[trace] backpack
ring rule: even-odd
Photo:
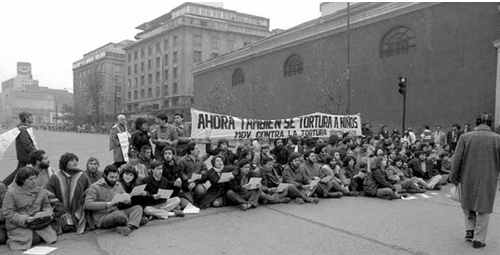
[[[363,184],[363,191],[364,191],[366,196],[375,197],[377,193],[377,184],[373,178],[372,174],[371,172],[367,172],[366,176],[364,177]]]

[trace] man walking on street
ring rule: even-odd
[[[2,181],[8,187],[13,181],[19,169],[31,163],[29,155],[37,149],[35,140],[31,126],[34,120],[33,114],[28,112],[20,112],[19,116],[21,123],[17,127],[19,128],[20,132],[16,139],[16,151],[18,162],[17,168]]]
[[[481,124],[472,131],[464,134],[459,138],[453,158],[450,181],[455,185],[461,184],[460,196],[461,198],[461,204],[465,217],[466,240],[473,241],[473,248],[484,248],[488,227],[489,217],[493,210],[500,167],[500,136],[492,131],[492,116],[484,113],[481,117]]]

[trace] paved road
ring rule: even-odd
[[[448,196],[450,184],[438,192],[426,193],[430,198],[423,198],[417,195],[417,199],[408,201],[399,200],[393,201],[362,197],[347,197],[340,199],[324,199],[317,205],[312,204],[298,205],[293,203],[276,205],[261,206],[256,209],[242,212],[235,208],[207,209],[196,215],[151,222],[126,238],[110,230],[98,230],[78,237],[70,234],[63,235],[54,246],[59,248],[50,255],[83,254],[87,255],[98,254],[382,254],[444,254],[500,254],[500,201],[496,204],[495,211],[491,218],[489,234],[486,247],[480,250],[472,249],[471,244],[464,241],[463,218],[459,204],[450,200]],[[86,159],[91,155],[98,155],[104,164],[111,163],[111,154],[107,149],[107,136],[101,135],[78,134],[47,132],[37,132],[41,145],[46,144],[54,166],[61,154],[71,148],[82,158]],[[4,244],[0,249],[0,254],[22,254],[10,252]],[[5,162],[1,162],[2,173]]]

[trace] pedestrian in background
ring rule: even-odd
[[[465,217],[466,240],[473,241],[473,248],[484,248],[488,227],[489,217],[493,210],[500,167],[500,136],[492,131],[492,116],[484,113],[481,117],[481,124],[472,131],[461,135],[458,141],[453,159],[451,171],[451,182],[455,185],[461,185],[461,204]]]

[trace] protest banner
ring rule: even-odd
[[[362,135],[360,114],[352,115],[332,115],[319,112],[292,118],[268,120],[239,118],[232,116],[201,111],[191,108],[191,115],[192,122],[191,129],[191,137],[194,139],[218,138],[241,139],[266,138],[287,138],[293,135],[299,136],[322,137],[328,137],[333,134],[340,135],[347,132],[357,136]]]
[[[129,141],[129,136],[128,131],[124,131],[126,132],[117,133],[117,134],[120,144],[124,159],[125,162],[128,162]]]
[[[16,127],[0,135],[0,160],[2,160],[4,155],[8,148],[14,141],[16,138],[20,133],[20,132],[19,128]]]

